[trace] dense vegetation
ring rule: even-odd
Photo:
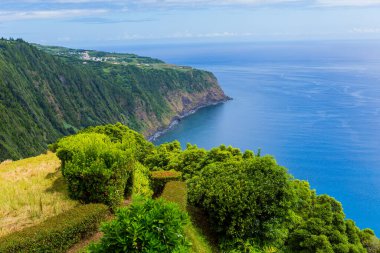
[[[307,182],[294,179],[285,168],[278,165],[273,157],[256,155],[251,150],[242,153],[239,149],[222,145],[210,150],[201,149],[194,145],[188,145],[184,151],[177,141],[154,147],[137,134],[121,124],[89,128],[74,136],[65,138],[58,142],[58,155],[64,163],[62,171],[70,188],[71,180],[67,175],[67,166],[75,160],[75,171],[80,175],[96,172],[96,176],[84,177],[83,185],[97,185],[97,189],[106,189],[103,194],[95,190],[86,192],[87,200],[106,203],[115,210],[122,199],[120,193],[130,189],[137,204],[131,209],[123,209],[117,213],[117,219],[104,226],[105,237],[98,246],[93,246],[93,251],[102,252],[120,247],[138,247],[138,252],[147,252],[151,249],[158,249],[168,242],[144,226],[160,220],[169,227],[167,231],[183,231],[184,227],[178,212],[172,208],[166,209],[166,204],[149,200],[156,189],[166,184],[162,197],[179,205],[181,209],[186,211],[188,204],[202,210],[215,236],[219,248],[224,252],[343,252],[347,253],[380,252],[380,243],[370,229],[360,230],[353,221],[346,219],[341,204],[330,196],[317,194],[312,190]],[[127,227],[131,223],[151,236],[135,238],[141,231],[134,232]],[[178,246],[181,252],[187,252],[185,241],[169,244],[175,247],[170,250],[161,248],[168,252]],[[164,217],[158,216],[167,210],[168,216],[175,215],[171,220],[177,220],[176,225],[166,222]],[[121,182],[112,184],[123,187],[108,188],[113,174]],[[116,202],[105,201],[103,196],[118,196]],[[133,175],[131,180],[126,180],[122,174],[129,175],[131,170]],[[183,185],[182,178],[187,183],[188,189]],[[119,171],[119,166],[130,169]],[[125,234],[118,238],[122,230]],[[79,188],[74,191],[84,192]],[[155,191],[156,196],[162,193]],[[139,202],[140,197],[146,200]],[[122,159],[123,154],[129,154]],[[110,177],[104,178],[104,173]]]
[[[129,184],[133,183],[132,174],[134,167],[140,172],[144,173],[144,169],[136,161],[144,159],[144,153],[153,148],[152,144],[148,142],[140,135],[136,132],[119,123],[119,124],[94,127],[86,129],[75,135],[66,137],[50,147],[56,150],[58,156],[62,162],[61,171],[68,185],[69,195],[74,199],[78,199],[86,203],[95,202],[103,203],[108,205],[112,208],[117,207],[122,201],[125,195],[131,189],[137,191]],[[136,176],[144,176],[137,173]]]
[[[188,215],[179,209],[177,205],[173,203],[168,203],[162,200],[143,199],[139,201],[135,201],[129,207],[119,209],[116,214],[116,219],[103,225],[101,229],[105,234],[100,243],[90,246],[90,252],[157,252],[187,252],[190,245],[188,243],[184,233],[184,227],[189,221]]]
[[[59,148],[56,155],[62,160],[61,171],[68,185],[69,194],[71,198],[80,200],[87,203],[94,202],[100,202],[112,206],[117,206],[123,199],[126,185],[128,180],[131,176],[132,168],[132,154],[127,150],[123,150],[115,143],[113,143],[107,135],[95,133],[84,133],[65,138],[59,142]]]
[[[21,40],[10,40],[0,39],[0,161],[7,159],[16,159],[38,154],[45,150],[48,143],[52,143],[62,136],[74,133],[80,129],[89,126],[110,123],[122,122],[132,128],[148,135],[161,128],[167,126],[174,117],[202,105],[213,102],[222,101],[226,98],[217,83],[216,79],[211,73],[190,68],[185,68],[168,65],[159,60],[127,54],[110,54],[102,52],[89,52],[90,57],[109,57],[113,61],[84,60],[71,50],[62,48],[42,47],[35,47]]]
[[[65,252],[74,244],[96,231],[101,221],[104,221],[108,213],[108,210],[106,206],[101,204],[90,204],[75,207],[66,212],[50,218],[35,226],[29,227],[24,229],[0,238],[0,252],[4,253],[27,252]]]
[[[173,169],[183,172],[189,186],[189,203],[204,210],[219,238],[219,244],[223,251],[234,252],[258,252],[262,251],[283,252],[351,252],[379,252],[380,246],[367,247],[364,238],[368,236],[378,243],[370,230],[360,230],[352,220],[346,220],[340,203],[327,195],[316,195],[315,191],[311,190],[307,182],[296,180],[287,173],[286,169],[278,165],[273,157],[267,156],[261,157],[250,151],[243,153],[238,149],[224,146],[214,148],[208,151],[189,144],[183,152],[178,142],[174,142],[161,145],[145,159],[153,169]]]

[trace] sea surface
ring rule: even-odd
[[[375,41],[310,41],[308,42],[268,42],[220,43],[169,45],[142,45],[107,48],[108,50],[120,52],[132,52],[142,55],[156,57],[171,63],[191,66],[211,71],[215,74],[226,94],[232,97],[232,101],[212,107],[204,108],[183,120],[174,128],[159,138],[157,144],[178,139],[182,144],[191,143],[207,149],[223,144],[256,151],[261,148],[263,154],[273,154],[279,164],[286,167],[296,178],[307,180],[318,194],[329,194],[341,202],[347,217],[354,220],[360,228],[370,227],[380,236],[380,43]]]

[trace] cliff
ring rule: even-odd
[[[129,54],[121,54],[32,45],[21,40],[13,41],[0,39],[0,160],[20,158],[35,155],[45,150],[48,144],[63,136],[88,126],[109,123],[121,122],[142,133],[147,137],[168,126],[172,120],[200,107],[224,101],[228,98],[219,86],[215,77],[212,73],[187,67],[170,65],[156,59]]]

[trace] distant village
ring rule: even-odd
[[[114,57],[91,57],[88,52],[89,51],[84,51],[86,52],[80,53],[82,54],[81,59],[85,60],[89,60],[101,62],[114,61],[118,58]]]

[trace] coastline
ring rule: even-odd
[[[172,129],[177,125],[179,124],[181,120],[195,113],[200,109],[207,107],[213,106],[230,101],[233,98],[226,96],[223,100],[217,101],[208,102],[200,105],[188,111],[186,111],[178,115],[173,117],[169,125],[160,129],[159,129],[151,135],[146,138],[148,141],[153,142],[159,138],[161,136]]]

